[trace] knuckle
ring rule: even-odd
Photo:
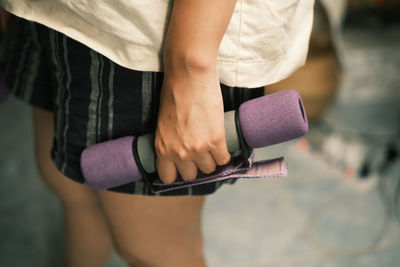
[[[167,151],[162,141],[161,141],[157,139],[156,139],[154,144],[157,155],[161,156],[163,157],[167,155]]]
[[[214,136],[210,138],[210,143],[214,146],[218,146],[223,140],[224,142],[223,137],[219,136]]]
[[[182,161],[185,161],[189,159],[189,153],[186,151],[182,149],[177,149],[179,150],[175,151],[175,153],[178,159]]]
[[[190,150],[196,153],[203,152],[207,150],[207,146],[205,144],[197,143],[199,142],[192,144],[190,148]]]
[[[155,149],[158,156],[163,157],[167,156],[167,152],[165,148],[161,146],[162,147],[157,147],[156,145]]]

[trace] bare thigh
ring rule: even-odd
[[[114,243],[120,256],[133,266],[160,266],[165,267],[172,266],[176,267],[183,266],[199,267],[204,265],[202,254],[201,213],[204,201],[204,196],[160,197],[133,195],[103,191],[96,191],[87,186],[71,180],[58,171],[51,159],[50,154],[54,132],[53,113],[39,108],[33,108],[33,116],[37,165],[44,181],[60,198],[64,207],[69,210],[84,210],[88,211],[99,210],[99,200],[109,225]]]
[[[42,178],[47,185],[58,195],[65,206],[78,207],[84,208],[87,207],[91,207],[94,205],[98,205],[96,195],[93,189],[92,189],[87,186],[74,181],[64,176],[55,166],[51,159],[50,154],[54,133],[54,122],[53,120],[54,116],[53,112],[38,108],[33,108],[33,122],[35,141],[35,149],[37,165]]]
[[[204,266],[202,255],[201,220],[201,213],[205,197],[198,196],[159,197],[149,196],[130,195],[103,191],[99,191],[98,195],[100,199],[110,227],[114,240],[114,244],[122,257],[133,266],[172,266],[176,267],[183,266]]]
[[[33,108],[33,116],[37,164],[43,180],[60,199],[63,207],[65,252],[63,263],[67,266],[103,266],[107,260],[112,248],[112,243],[105,219],[94,190],[82,184],[76,182],[66,177],[60,172],[56,168],[50,157],[50,151],[54,134],[53,125],[53,113],[39,108]]]

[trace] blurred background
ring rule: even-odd
[[[400,266],[400,30],[400,0],[321,0],[316,2],[314,25],[307,64],[285,80],[265,88],[266,95],[284,89],[297,89],[301,94],[310,123],[310,131],[303,139],[256,150],[256,159],[274,158],[284,155],[288,164],[289,174],[287,178],[273,178],[239,181],[233,186],[226,186],[207,199],[204,214],[205,254],[210,267],[266,267],[270,266],[383,267]],[[4,84],[0,84],[0,229],[0,266],[22,267],[27,266],[60,266],[62,259],[62,221],[59,203],[41,182],[34,163],[30,107],[7,94]],[[127,266],[114,254],[107,266]]]

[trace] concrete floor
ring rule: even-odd
[[[318,151],[298,152],[295,141],[255,151],[258,159],[285,155],[290,173],[287,178],[272,178],[261,180],[242,180],[232,186],[226,185],[218,192],[207,199],[204,214],[205,254],[210,267],[320,266],[333,267],[389,267],[400,266],[400,225],[391,214],[394,185],[399,178],[400,161],[374,173],[368,179],[345,178],[339,164]],[[0,180],[0,266],[21,267],[59,266],[62,248],[62,225],[60,208],[56,199],[44,186],[38,176],[34,165],[30,111],[30,107],[10,97],[0,107]],[[339,49],[344,71],[343,81],[336,101],[324,119],[331,134],[344,135],[366,147],[372,146],[381,147],[398,129],[400,90],[400,27],[383,29],[354,29],[346,31],[339,41]],[[116,267],[127,266],[114,254],[107,265]],[[317,131],[319,126],[312,126],[311,131]]]

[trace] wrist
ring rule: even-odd
[[[184,48],[177,46],[173,48],[166,47],[163,55],[164,71],[165,73],[177,71],[187,73],[201,73],[216,72],[217,52],[210,52],[205,49],[200,47],[196,48]]]

